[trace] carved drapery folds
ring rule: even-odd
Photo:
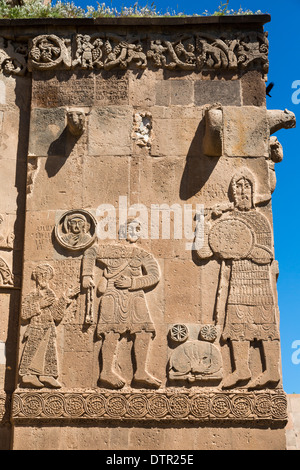
[[[142,69],[151,67],[172,70],[199,71],[239,70],[243,71],[253,68],[260,69],[264,75],[268,70],[268,44],[267,33],[248,32],[246,33],[226,33],[221,35],[204,33],[188,36],[166,37],[162,35],[149,38],[145,36],[135,37],[123,37],[108,33],[80,34],[63,37],[52,34],[38,35],[29,41],[28,50],[26,44],[15,44],[1,37],[0,44],[0,53],[1,67],[3,72],[14,75],[23,75],[26,70],[51,70],[56,68],[71,69],[77,68],[88,69],[100,69],[109,70],[117,68],[126,69],[132,65]]]
[[[283,159],[282,147],[273,135],[278,129],[295,127],[295,116],[290,111],[266,111],[264,83],[268,69],[268,35],[253,26],[215,27],[143,28],[102,27],[96,27],[32,29],[21,42],[0,38],[0,64],[3,74],[16,75],[32,74],[31,96],[24,261],[21,301],[19,382],[13,396],[12,421],[18,424],[53,419],[91,421],[111,420],[227,422],[262,423],[283,425],[286,420],[286,400],[281,381],[276,280],[270,200],[276,184],[274,165]],[[203,247],[197,244],[198,206],[203,205]],[[262,90],[259,105],[252,99],[252,85]],[[191,228],[184,224],[181,239],[176,228],[187,221],[191,211]],[[8,250],[12,243],[7,233],[0,249]],[[154,219],[156,206],[160,212],[157,223]],[[165,230],[168,217],[170,231]]]

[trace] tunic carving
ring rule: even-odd
[[[21,377],[21,382],[23,386],[28,387],[41,388],[45,386],[53,388],[60,388],[61,386],[57,379],[58,377],[58,364],[56,344],[56,324],[61,321],[65,313],[66,308],[71,303],[71,298],[79,293],[79,288],[75,289],[67,294],[57,298],[54,292],[49,286],[49,282],[54,275],[54,269],[48,264],[39,264],[33,272],[33,278],[36,282],[36,289],[25,297],[23,301],[21,317],[23,321],[30,321],[23,338],[26,342],[20,365],[19,373]]]

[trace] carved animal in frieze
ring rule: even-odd
[[[235,46],[237,42],[233,42],[232,45],[228,45],[220,39],[209,37],[212,42],[210,44],[206,38],[197,37],[197,51],[201,52],[197,59],[198,67],[200,68],[206,66],[210,68],[220,69],[221,68],[233,68],[237,67],[237,59],[232,50]]]
[[[0,45],[0,59],[2,57],[2,70],[9,74],[21,75],[25,73],[28,65],[29,72],[34,69],[47,70],[59,67],[65,68],[80,67],[84,69],[92,69],[103,68],[109,70],[116,67],[125,69],[131,64],[142,69],[152,65],[172,70],[178,68],[186,70],[217,69],[251,68],[254,64],[262,68],[262,72],[266,74],[268,67],[268,43],[266,35],[253,32],[239,34],[232,33],[220,36],[213,34],[202,33],[194,36],[157,37],[150,40],[141,36],[118,36],[109,33],[80,34],[61,37],[54,34],[43,34],[32,38],[29,42],[29,54],[24,56],[20,48],[26,43],[15,44],[2,38]]]
[[[246,68],[250,65],[254,65],[261,64],[264,72],[267,73],[269,66],[268,57],[269,43],[267,38],[268,34],[266,33],[248,32],[241,35],[238,40],[239,46],[238,44],[237,53],[238,63],[242,68]]]
[[[24,75],[27,69],[27,58],[28,50],[27,45],[23,43],[18,44],[14,44],[11,40],[6,40],[2,37],[0,37],[0,66],[3,73],[9,75],[17,75],[21,76]]]

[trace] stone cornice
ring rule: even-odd
[[[72,18],[40,18],[6,19],[0,19],[0,28],[8,26],[13,27],[23,28],[43,26],[88,26],[92,27],[97,26],[147,26],[151,27],[160,26],[186,26],[209,25],[230,25],[240,29],[244,27],[256,25],[263,25],[271,21],[271,16],[268,14],[254,14],[252,15],[235,15],[213,16],[177,16],[137,17],[124,17]]]

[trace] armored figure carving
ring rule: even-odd
[[[101,296],[99,318],[97,328],[98,337],[103,339],[102,352],[103,367],[100,376],[100,384],[105,387],[112,388],[122,388],[126,382],[118,375],[114,367],[114,361],[118,343],[121,335],[128,333],[134,336],[134,345],[136,364],[136,369],[133,379],[133,384],[138,387],[155,388],[160,387],[160,381],[148,373],[146,369],[149,349],[152,338],[155,334],[155,328],[149,312],[145,297],[144,290],[154,286],[159,282],[160,276],[158,263],[153,256],[141,248],[132,244],[137,240],[128,234],[127,238],[115,245],[95,245],[85,251],[83,259],[82,279],[83,287],[87,289],[93,288],[94,266],[97,261],[103,268],[103,274],[97,287],[98,294]]]
[[[206,242],[203,248],[198,251],[198,256],[203,259],[209,258],[215,255],[222,263],[230,266],[231,270],[228,298],[226,304],[226,318],[222,336],[224,340],[229,340],[232,347],[236,369],[223,380],[223,388],[233,387],[240,383],[245,382],[248,388],[263,388],[269,386],[276,386],[280,379],[278,367],[280,346],[275,304],[271,280],[271,265],[273,260],[272,234],[270,225],[266,217],[257,210],[254,203],[255,182],[253,176],[247,169],[243,169],[232,178],[230,187],[234,202],[225,209],[220,208],[214,212],[216,220],[206,224]],[[250,341],[258,340],[262,347],[265,364],[265,369],[257,377],[253,377],[249,365]]]
[[[23,301],[21,317],[23,321],[30,321],[25,333],[24,338],[26,342],[21,361],[19,371],[21,378],[21,384],[25,387],[41,388],[45,386],[52,388],[60,388],[61,386],[57,379],[58,377],[58,366],[56,344],[56,323],[61,321],[65,313],[66,307],[71,303],[71,299],[79,293],[80,288],[75,288],[58,299],[53,291],[49,286],[49,281],[54,277],[54,271],[51,265],[43,263],[37,266],[33,272],[32,276],[36,283],[36,289],[25,297]]]

